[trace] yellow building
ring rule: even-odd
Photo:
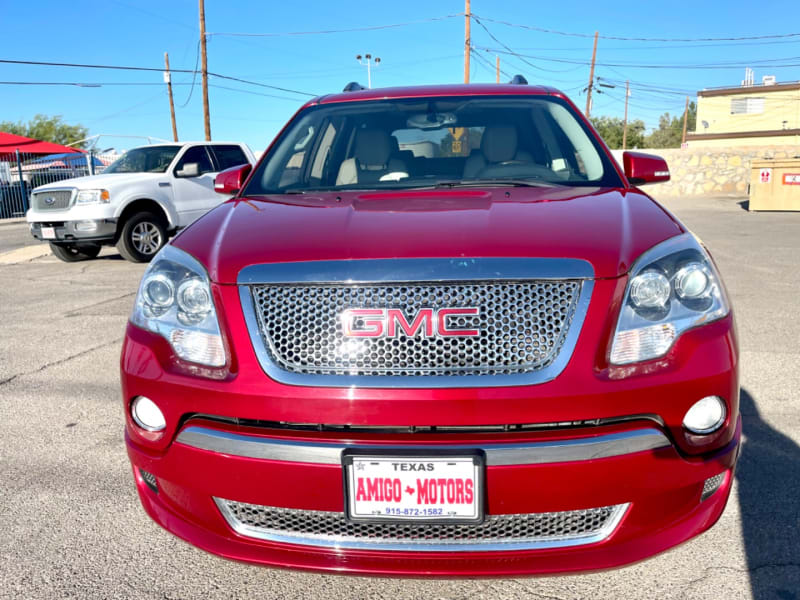
[[[696,132],[686,134],[689,147],[713,147],[785,145],[800,145],[800,82],[776,84],[765,78],[765,85],[746,85],[739,87],[704,90],[698,92]]]

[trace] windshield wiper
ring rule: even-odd
[[[560,185],[556,183],[547,181],[537,181],[530,179],[487,178],[482,179],[447,180],[439,181],[432,187],[437,188],[471,187],[490,186],[530,187],[552,187]]]

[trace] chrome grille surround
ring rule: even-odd
[[[279,382],[297,385],[379,387],[456,387],[522,385],[550,381],[567,366],[591,297],[593,269],[587,261],[568,259],[507,259],[411,259],[328,261],[258,265],[243,269],[239,276],[240,296],[251,339],[264,371]],[[481,316],[453,318],[453,328],[480,327],[480,337],[450,337],[344,338],[339,315],[348,308],[399,308],[411,318],[422,308],[479,306]]]
[[[589,509],[544,513],[488,515],[482,524],[420,524],[400,522],[353,522],[346,519],[343,513],[279,508],[214,498],[223,516],[233,530],[244,536],[282,543],[350,549],[445,552],[529,550],[585,545],[606,540],[615,530],[631,504],[622,504]]]
[[[31,204],[34,210],[46,211],[47,210],[64,210],[70,207],[74,195],[76,191],[75,188],[64,188],[60,189],[52,189],[37,191],[33,192],[31,196]],[[48,199],[53,201],[48,203]]]

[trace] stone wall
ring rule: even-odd
[[[753,159],[782,159],[800,156],[800,146],[755,146],[751,147],[666,149],[643,149],[638,151],[659,155],[667,161],[671,175],[670,181],[666,183],[646,186],[646,191],[652,195],[673,196],[702,195],[711,194],[746,195],[750,177],[750,164]],[[622,150],[613,150],[614,157],[622,164]]]

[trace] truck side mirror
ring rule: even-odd
[[[188,178],[196,177],[200,175],[198,163],[185,163],[182,169],[175,172],[175,177]]]
[[[227,169],[221,172],[216,176],[214,186],[215,191],[221,194],[230,195],[238,193],[243,186],[252,170],[252,165],[248,164],[244,164]]]
[[[654,183],[667,182],[670,178],[670,174],[668,166],[665,160],[658,156],[644,153],[627,151],[623,153],[623,164],[625,174],[629,181],[633,185],[641,185]]]

